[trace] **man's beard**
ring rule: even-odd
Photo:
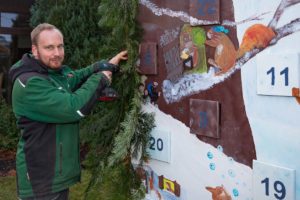
[[[50,68],[60,68],[64,59],[62,56],[55,56],[54,58],[44,59],[42,59],[44,58],[39,55],[41,55],[38,51],[38,61],[39,59],[41,63]],[[54,62],[54,66],[53,64]]]

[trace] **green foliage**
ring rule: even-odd
[[[12,107],[6,103],[4,99],[0,97],[0,145],[0,149],[4,149],[8,150],[13,149],[15,148],[18,140],[19,131],[17,128],[16,123],[16,119],[12,111]]]
[[[154,119],[153,115],[141,112],[141,106],[142,102],[138,89],[140,78],[136,71],[136,62],[138,58],[138,48],[141,37],[141,29],[136,22],[136,18],[138,7],[138,0],[58,0],[54,1],[40,0],[35,3],[31,10],[32,12],[31,25],[35,26],[40,23],[47,22],[55,25],[61,30],[64,35],[66,57],[65,62],[71,66],[81,66],[90,64],[101,58],[111,58],[122,50],[128,50],[128,61],[120,63],[122,72],[113,76],[112,87],[117,91],[120,97],[117,101],[111,102],[102,102],[97,105],[89,116],[81,122],[81,141],[89,146],[90,150],[84,162],[85,167],[93,174],[86,193],[86,199],[123,200],[142,199],[144,195],[144,189],[139,178],[135,174],[133,167],[130,161],[132,156],[137,157],[139,154],[141,162],[147,158],[146,148],[148,144],[150,132],[154,125]]]
[[[140,82],[140,78],[137,73],[135,67],[136,60],[138,59],[138,46],[140,38],[141,30],[136,22],[136,16],[138,5],[138,1],[119,0],[113,1],[103,0],[99,8],[99,12],[101,16],[99,24],[102,30],[107,30],[110,34],[105,37],[101,54],[110,57],[117,53],[120,49],[124,49],[128,50],[128,61],[122,65],[122,73],[114,78],[113,86],[118,92],[121,97],[118,101],[105,106],[106,107],[99,112],[94,113],[84,127],[89,129],[83,132],[94,135],[94,137],[84,137],[87,138],[92,138],[92,153],[88,157],[86,164],[93,169],[93,175],[94,179],[91,181],[88,194],[92,194],[96,191],[107,191],[97,193],[97,199],[142,199],[141,195],[136,196],[133,194],[140,194],[140,181],[134,183],[128,180],[136,179],[135,174],[132,168],[131,164],[127,164],[130,160],[132,155],[137,156],[139,151],[142,159],[147,159],[146,149],[149,139],[149,135],[154,123],[154,116],[141,112],[141,97],[138,90],[138,86]],[[126,173],[120,173],[126,169]]]
[[[128,165],[123,163],[110,168],[105,168],[103,175],[100,180],[96,181],[93,186],[86,195],[86,199],[101,200],[139,200],[143,198],[145,192],[145,188],[141,187],[141,185],[138,176],[129,176],[129,174],[134,174],[134,169]]]
[[[70,192],[69,197],[70,200],[83,200],[85,195],[85,191],[88,186],[89,182],[90,178],[91,180],[91,175],[88,170],[84,170],[82,171],[81,182],[76,184],[70,188]]]
[[[37,0],[33,6],[32,6],[30,10],[32,14],[30,20],[30,24],[33,28],[34,27],[40,23],[45,22],[47,22],[47,17],[49,16],[49,12],[52,10],[48,8],[52,8],[55,2],[56,1],[40,0],[38,2]]]
[[[35,3],[31,9],[32,16],[30,22],[31,26],[35,27],[40,23],[46,22],[54,25],[60,29],[64,35],[65,51],[65,63],[74,68],[81,68],[90,64],[96,61],[100,58],[100,54],[102,46],[102,38],[106,33],[98,27],[98,20],[100,16],[97,11],[97,9],[100,3],[100,0],[58,0],[54,1],[40,0]]]
[[[154,116],[146,113],[140,112],[138,107],[132,107],[135,109],[130,110],[130,112],[126,115],[125,119],[121,124],[122,132],[116,136],[114,146],[113,153],[109,161],[109,165],[115,164],[127,157],[129,152],[131,151],[132,156],[137,159],[142,158],[142,160],[147,160],[148,156],[146,149],[148,146],[148,142],[150,138],[150,131],[154,126]],[[141,155],[138,154],[141,153]]]

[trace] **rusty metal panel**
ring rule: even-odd
[[[140,70],[142,74],[152,75],[156,75],[157,73],[157,43],[151,42],[145,42],[140,44]]]
[[[190,99],[190,123],[191,133],[193,133],[199,135],[208,136],[206,137],[220,138],[219,131],[219,102],[215,101],[206,100],[194,99]]]
[[[179,38],[178,38],[163,48],[163,55],[164,63],[166,70],[167,75],[166,79],[173,81],[174,81],[183,74],[183,63],[181,59],[180,58],[180,51]]]
[[[190,16],[199,20],[201,20],[205,21],[206,24],[220,24],[220,0],[190,0]],[[194,22],[191,19],[191,25],[197,25],[192,23]]]

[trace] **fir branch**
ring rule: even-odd
[[[131,144],[132,150],[131,148],[132,157],[138,160],[140,160],[140,162],[147,160],[148,160],[149,156],[148,152],[146,151],[149,146],[150,134],[151,130],[155,127],[154,122],[154,114],[144,113],[145,112],[140,112],[139,114],[137,127],[132,139]]]
[[[141,104],[138,92],[135,92],[135,96],[132,100],[131,105],[131,109],[126,115],[125,119],[121,124],[122,130],[115,139],[115,143],[112,155],[109,160],[109,166],[111,166],[123,160],[127,157],[130,150],[131,141],[136,131],[137,130],[135,130],[138,125],[138,120],[140,109],[140,104]]]

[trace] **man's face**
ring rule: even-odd
[[[64,59],[64,48],[63,37],[61,33],[57,30],[45,30],[40,33],[37,41],[37,45],[32,45],[32,52],[35,58],[39,60],[44,64],[50,68],[52,69],[56,69],[60,68]]]

